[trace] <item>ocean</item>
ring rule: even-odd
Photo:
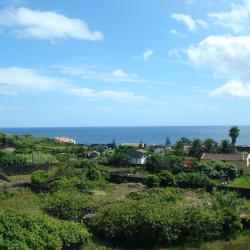
[[[58,136],[65,136],[75,138],[77,143],[88,144],[104,144],[111,143],[114,139],[117,144],[132,142],[138,142],[142,141],[147,144],[164,144],[167,136],[169,137],[171,142],[174,143],[182,137],[186,137],[190,139],[198,138],[203,139],[210,137],[218,141],[225,139],[229,139],[228,134],[229,126],[163,126],[159,127],[155,126],[153,127],[73,127],[29,128],[0,128],[0,131],[12,134],[30,134],[35,136],[39,136],[52,138]],[[250,126],[239,126],[240,130],[240,135],[237,140],[237,145],[250,145]]]

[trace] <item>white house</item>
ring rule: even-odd
[[[144,150],[134,150],[132,151],[131,151],[128,153],[131,158],[131,164],[136,165],[143,165],[145,163],[146,159],[146,151]]]

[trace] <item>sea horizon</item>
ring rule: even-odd
[[[225,139],[229,139],[228,132],[230,125],[211,125],[203,126],[205,125],[198,126],[185,125],[181,126],[93,126],[71,127],[10,127],[0,128],[0,131],[11,134],[29,134],[37,136],[52,138],[59,136],[65,136],[73,138],[80,144],[106,144],[111,143],[114,139],[117,144],[137,142],[142,141],[147,144],[165,144],[166,137],[169,137],[171,142],[174,143],[182,137],[186,137],[190,139],[198,138],[202,140],[206,138],[212,138],[218,141]],[[240,131],[241,131],[237,141],[237,145],[250,145],[250,125],[239,125]]]

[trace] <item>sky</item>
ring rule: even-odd
[[[249,125],[250,88],[250,0],[132,0],[76,0],[72,1],[62,0],[0,0],[0,127],[117,126],[233,125]]]

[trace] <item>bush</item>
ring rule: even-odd
[[[46,171],[42,170],[38,170],[38,171],[33,172],[31,176],[31,182],[35,184],[41,185],[46,183],[47,182],[48,174]]]
[[[226,208],[230,208],[236,211],[236,210],[238,211],[244,204],[245,199],[240,198],[238,194],[234,192],[215,191],[213,191],[212,200],[212,205],[213,209],[217,210],[221,210]]]
[[[166,165],[167,167],[165,168],[174,174],[180,173],[184,168],[184,163],[183,159],[177,156],[171,155],[167,157],[166,158]]]
[[[86,178],[93,181],[101,179],[102,175],[101,177],[101,173],[98,169],[94,168],[89,168],[86,173]]]
[[[176,185],[175,177],[172,173],[167,170],[165,170],[161,171],[158,175],[158,176],[160,179],[160,185],[163,186],[163,187]]]
[[[131,160],[130,156],[126,153],[124,153],[116,152],[114,155],[109,158],[108,163],[109,164],[113,166],[122,167],[126,167],[130,165],[131,164]]]
[[[202,173],[204,173],[213,179],[219,179],[224,176],[228,176],[231,180],[232,179],[236,178],[238,174],[238,170],[236,166],[233,164],[229,163],[225,163],[218,161],[214,161],[210,162],[201,164],[198,165],[197,170]]]
[[[161,181],[159,177],[155,175],[148,175],[145,180],[145,185],[150,188],[155,187],[159,187]]]
[[[81,183],[80,182],[77,178],[71,178],[69,179],[65,177],[61,177],[53,181],[50,185],[51,189],[52,187],[53,192],[56,192],[62,190],[70,190],[72,191],[77,189],[77,185]]]
[[[194,173],[181,173],[177,175],[176,176],[176,181],[178,185],[191,185],[198,186],[202,187],[213,186],[213,183],[208,176],[204,174]]]
[[[157,154],[153,154],[147,158],[146,163],[146,169],[151,173],[158,173],[162,170],[167,170],[175,174],[180,172],[183,170],[184,166],[184,164],[183,159],[177,156],[173,155],[164,156]]]
[[[15,250],[24,249],[39,249],[44,250],[51,249],[69,249],[77,246],[86,245],[89,234],[84,226],[76,223],[70,222],[63,222],[58,220],[45,217],[35,217],[17,213],[12,211],[0,211],[0,249],[11,249]]]
[[[157,154],[154,154],[150,155],[146,160],[146,164],[145,162],[146,168],[150,173],[158,173],[166,167],[166,165],[164,156]]]
[[[92,214],[97,211],[97,209],[103,205],[104,200],[100,199],[95,199],[95,197],[87,195],[82,195],[79,193],[73,192],[75,193],[58,192],[53,194],[45,196],[42,201],[42,209],[50,215],[59,219],[67,220],[82,221],[86,218]]]
[[[114,242],[114,241],[124,245],[128,244],[133,247],[140,245],[140,247],[145,246],[168,245],[180,242],[199,242],[220,239],[224,237],[230,237],[232,233],[240,231],[242,227],[238,215],[224,212],[218,212],[205,207],[168,205],[166,203],[154,202],[146,202],[140,201],[129,201],[118,204],[113,204],[98,212],[92,220],[91,225],[95,232],[107,240]]]
[[[148,203],[146,204],[139,202],[132,201],[121,204],[114,204],[99,212],[94,218],[91,224],[94,230],[101,235],[107,240],[114,241],[124,244],[130,244],[134,246],[142,246],[155,245],[159,243],[169,243],[177,240],[181,229],[178,226],[182,220],[179,212],[177,210],[174,217],[171,208],[167,209],[160,208]]]
[[[22,166],[27,164],[26,159],[22,157],[13,153],[9,153],[1,152],[0,150],[0,168],[4,169],[2,170],[7,170],[9,168],[17,166]]]

